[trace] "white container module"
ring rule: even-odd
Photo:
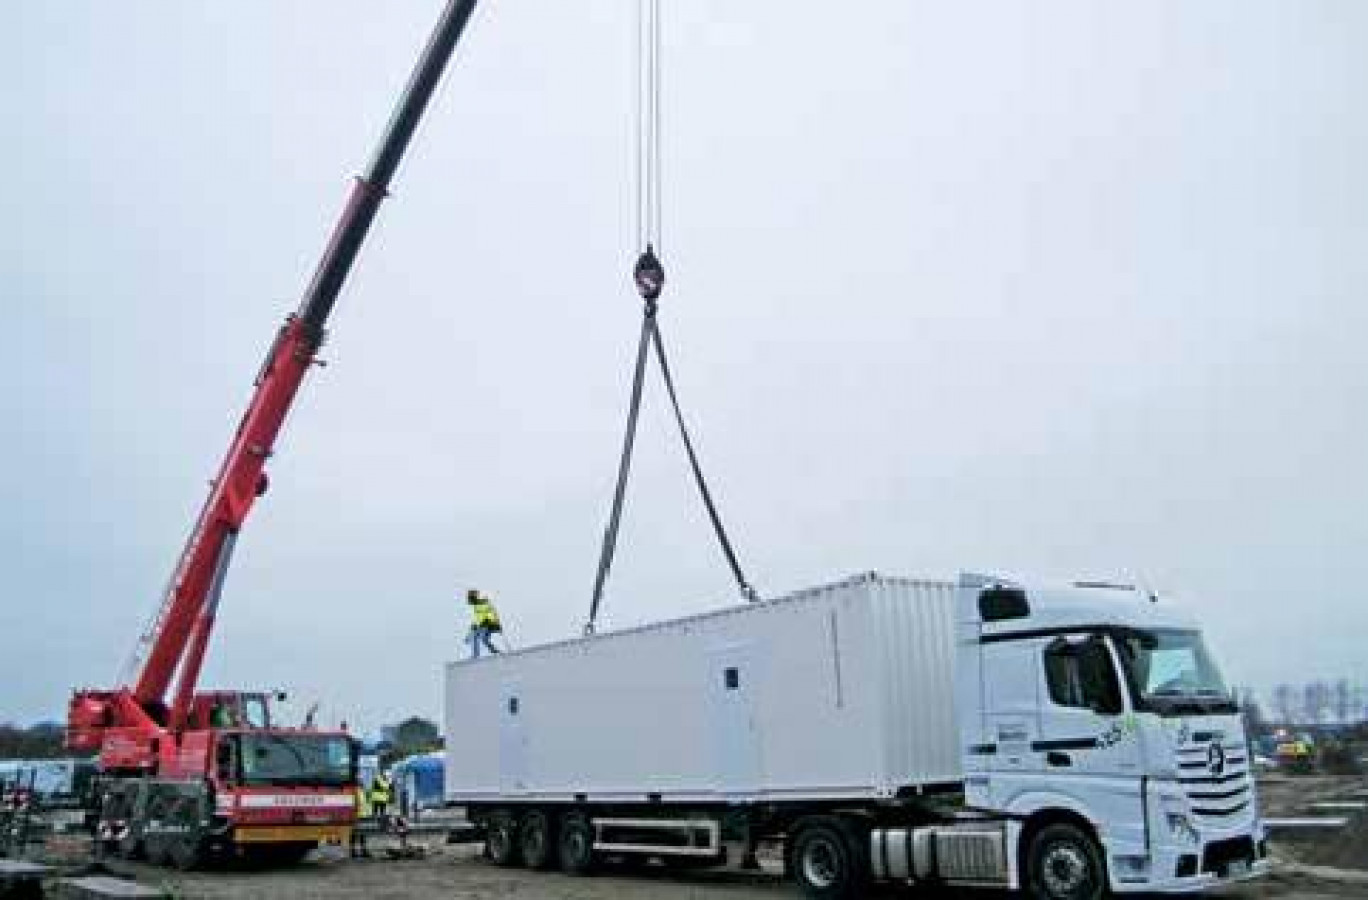
[[[962,766],[955,706],[955,584],[870,575],[760,603],[736,606],[688,618],[449,664],[446,671],[447,799],[453,802],[673,802],[883,798],[962,780]]]

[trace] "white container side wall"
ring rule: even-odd
[[[756,605],[447,666],[447,798],[456,802],[498,798],[644,801],[652,794],[675,800],[750,800],[886,796],[902,786],[959,780],[960,768],[953,705],[953,596],[949,585],[866,577]]]
[[[885,769],[890,773],[917,773],[922,783],[960,781],[963,771],[955,702],[956,618],[954,584],[943,582],[882,579],[869,585],[878,639],[878,653],[884,676],[880,679]]]

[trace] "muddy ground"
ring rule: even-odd
[[[172,897],[211,900],[247,900],[257,898],[298,898],[302,900],[381,898],[390,900],[500,900],[507,898],[547,898],[551,900],[711,900],[774,900],[801,897],[794,887],[780,879],[775,865],[758,874],[729,870],[710,872],[672,872],[654,868],[643,872],[610,871],[584,878],[497,868],[483,861],[473,849],[438,846],[423,860],[347,860],[331,855],[286,870],[174,873],[122,862],[116,866],[144,884],[164,886]],[[1283,868],[1267,879],[1224,889],[1211,895],[1222,900],[1271,900],[1277,898],[1320,900],[1368,897],[1368,878],[1346,881],[1343,872],[1305,872]],[[887,890],[874,895],[883,898],[915,898],[929,896],[915,891]],[[940,895],[984,900],[1002,895],[991,892],[948,892]]]
[[[616,868],[588,878],[496,868],[482,859],[474,846],[444,844],[437,835],[416,841],[428,850],[425,859],[385,859],[386,840],[373,838],[371,859],[350,860],[339,850],[323,851],[299,866],[280,869],[177,873],[118,860],[109,867],[146,885],[164,887],[171,897],[210,900],[248,900],[252,898],[299,898],[303,900],[386,898],[397,900],[499,900],[506,898],[551,898],[555,900],[606,900],[610,898],[668,900],[799,898],[797,890],[781,880],[777,858],[768,854],[760,874],[731,870],[681,872],[654,866],[632,871]],[[1223,900],[1368,898],[1368,815],[1359,812],[1349,826],[1333,836],[1311,840],[1278,840],[1273,847],[1278,862],[1273,875],[1258,881],[1227,887],[1208,895]],[[1261,785],[1261,797],[1267,816],[1292,816],[1312,811],[1308,804],[1321,800],[1364,799],[1368,784],[1360,780],[1317,778],[1273,779]],[[53,836],[47,847],[46,860],[69,868],[89,861],[87,841]],[[888,889],[876,897],[927,897],[924,893]],[[957,892],[943,895],[989,899],[1001,895],[983,892]]]

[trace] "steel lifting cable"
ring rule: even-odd
[[[636,237],[638,257],[633,269],[634,284],[645,305],[636,356],[626,427],[611,510],[604,535],[585,634],[592,634],[616,550],[632,459],[649,350],[653,347],[695,481],[722,551],[743,598],[754,603],[760,598],[745,576],[721,520],[686,425],[662,339],[657,315],[659,299],[666,277],[656,249],[661,246],[661,0],[640,0],[637,6],[636,154],[635,165]]]

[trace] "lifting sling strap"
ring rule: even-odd
[[[684,418],[661,334],[658,318],[658,300],[664,288],[665,274],[656,249],[660,245],[661,222],[660,183],[660,0],[639,0],[637,26],[638,74],[636,179],[638,258],[633,269],[633,280],[644,305],[624,437],[610,515],[604,534],[585,633],[592,634],[615,553],[634,448],[646,367],[652,349],[657,361],[695,482],[724,555],[742,597],[753,603],[761,598],[747,580],[708,487]]]

